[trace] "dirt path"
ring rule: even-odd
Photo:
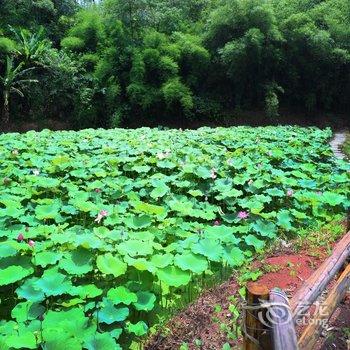
[[[334,133],[334,136],[330,143],[332,149],[334,153],[337,158],[344,159],[345,157],[344,153],[342,151],[341,147],[345,141],[346,139],[346,131],[340,131]]]

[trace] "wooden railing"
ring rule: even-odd
[[[310,277],[289,301],[287,297],[283,291],[276,289],[270,291],[265,287],[258,284],[251,284],[247,289],[243,330],[244,338],[243,350],[254,350],[262,349],[271,350],[312,350],[322,331],[323,324],[328,321],[350,288],[350,230],[335,246],[332,254]],[[295,327],[298,322],[304,318],[306,312],[315,302],[324,291],[331,281],[335,279],[339,275],[335,283],[330,289],[326,298],[308,321],[308,325],[298,339],[296,335]]]

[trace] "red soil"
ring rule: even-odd
[[[303,283],[321,263],[320,257],[312,257],[303,252],[296,255],[283,255],[266,258],[263,262],[255,263],[254,266],[267,272],[263,276],[258,279],[258,283],[265,285],[270,289],[277,287],[284,290],[287,294],[293,292],[300,287]]]

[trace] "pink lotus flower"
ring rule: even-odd
[[[35,244],[36,243],[32,240],[29,240],[28,243],[29,246],[33,248],[34,248]]]
[[[214,226],[218,226],[222,224],[221,223],[220,220],[215,220],[214,222]]]
[[[216,170],[214,167],[212,170],[211,168],[211,173],[210,177],[213,179],[216,179],[217,177]]]
[[[289,197],[293,196],[294,192],[292,189],[288,189],[287,192],[287,196]]]
[[[101,189],[97,188],[94,190],[96,193],[101,193]]]
[[[95,222],[100,223],[102,219],[108,216],[108,211],[106,210],[101,210],[98,214],[95,220]]]
[[[18,242],[22,242],[24,239],[24,235],[21,233],[19,233],[18,237],[17,235],[17,240]]]
[[[247,219],[249,217],[249,213],[245,211],[240,211],[237,216],[239,219]]]

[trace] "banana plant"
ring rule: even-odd
[[[24,62],[26,66],[31,65],[43,65],[40,63],[40,59],[51,46],[49,41],[44,38],[44,29],[40,28],[37,33],[32,33],[26,29],[16,30],[10,26],[10,28],[16,38],[17,46],[17,56]]]
[[[24,98],[23,88],[27,85],[33,83],[37,83],[39,80],[31,79],[26,79],[25,77],[29,72],[34,70],[36,68],[34,67],[23,69],[25,63],[21,62],[16,66],[15,66],[13,58],[8,56],[6,60],[6,65],[4,75],[0,77],[0,82],[2,86],[3,92],[3,103],[2,122],[4,127],[9,123],[10,117],[10,98],[12,93],[16,94]]]

